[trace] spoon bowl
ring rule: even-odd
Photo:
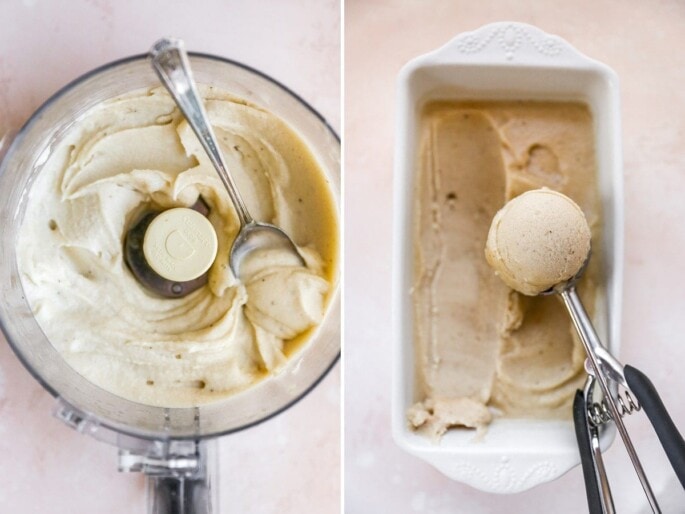
[[[245,269],[249,257],[257,253],[278,252],[286,252],[293,256],[293,264],[304,265],[304,260],[290,238],[280,228],[269,224],[252,221],[242,227],[231,248],[229,256],[229,264],[236,277],[242,276],[241,269]]]

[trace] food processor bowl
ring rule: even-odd
[[[57,400],[56,415],[72,427],[120,447],[120,470],[142,471],[159,478],[152,483],[159,493],[151,503],[152,512],[211,512],[206,498],[211,482],[207,473],[207,446],[200,441],[247,428],[280,413],[306,395],[336,363],[340,353],[340,321],[339,274],[335,278],[325,320],[278,372],[243,391],[213,403],[189,408],[167,408],[145,405],[124,399],[89,382],[69,365],[47,339],[34,317],[22,287],[15,249],[32,185],[54,148],[79,118],[99,103],[134,91],[158,86],[159,82],[144,54],[111,63],[90,72],[63,88],[37,110],[15,137],[0,166],[0,324],[9,343],[26,368]],[[296,94],[264,74],[239,63],[215,56],[190,53],[190,61],[197,82],[217,87],[268,110],[288,123],[308,145],[326,175],[338,212],[340,203],[340,145],[338,137],[322,116]],[[200,479],[186,492],[184,484],[193,484],[193,477]],[[184,503],[197,505],[180,511]]]

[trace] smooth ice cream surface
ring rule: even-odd
[[[303,141],[286,123],[267,111],[210,87],[201,87],[206,108],[229,167],[253,217],[282,227],[295,241],[308,264],[305,268],[279,252],[255,256],[241,281],[231,274],[227,257],[240,225],[223,185],[196,138],[169,96],[159,88],[136,92],[100,104],[82,116],[56,145],[31,188],[16,252],[26,296],[44,333],[70,365],[92,382],[120,396],[146,404],[173,407],[185,407],[215,401],[246,388],[279,369],[323,319],[337,273],[337,214],[326,176]],[[192,206],[201,195],[210,208],[209,218],[218,239],[217,257],[209,270],[208,285],[180,299],[162,298],[145,289],[132,275],[123,257],[123,243],[127,230],[145,211]]]
[[[528,191],[546,187],[572,198],[585,214],[592,233],[592,247],[596,250],[579,285],[579,292],[590,313],[594,310],[598,272],[602,258],[599,251],[601,208],[597,186],[593,123],[589,110],[584,104],[559,102],[437,102],[427,103],[421,115],[417,185],[414,208],[414,275],[413,286],[415,354],[417,369],[416,404],[407,412],[410,425],[419,431],[436,437],[452,426],[483,427],[492,419],[484,413],[513,418],[570,418],[573,393],[582,385],[584,352],[561,302],[555,296],[527,297],[507,287],[488,264],[483,252],[493,217],[510,200]]]
[[[555,286],[567,282],[579,272],[588,256],[590,249],[591,233],[582,210],[569,198],[558,192],[545,188],[526,192],[508,202],[494,217],[488,236],[485,251],[486,258],[497,274],[509,287],[524,294],[534,296]]]

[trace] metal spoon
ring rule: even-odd
[[[163,38],[155,43],[150,51],[151,63],[161,81],[172,97],[195,133],[219,175],[237,212],[240,224],[239,232],[230,250],[229,265],[236,277],[240,277],[240,268],[246,257],[256,250],[271,249],[285,250],[293,255],[304,266],[305,262],[294,243],[284,231],[274,225],[255,221],[249,213],[233,179],[229,172],[208,119],[194,81],[183,42],[179,39]]]

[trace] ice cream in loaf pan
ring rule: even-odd
[[[584,212],[592,231],[593,258],[578,288],[584,302],[592,315],[602,258],[599,244],[601,233],[601,207],[597,182],[592,114],[585,104],[573,102],[495,101],[470,102],[433,101],[425,105],[420,121],[417,190],[414,206],[414,273],[413,288],[417,397],[407,414],[410,424],[418,430],[437,438],[452,426],[485,427],[494,415],[515,418],[569,418],[573,392],[582,384],[584,353],[562,304],[554,297],[526,297],[506,287],[487,264],[484,253],[488,230],[495,214],[507,201],[529,190],[546,187],[571,197]]]

